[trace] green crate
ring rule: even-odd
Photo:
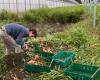
[[[54,56],[54,54],[46,52],[45,53],[39,45],[35,45],[34,49],[33,47],[33,51],[34,53],[38,53],[38,55],[43,59],[47,61],[51,61],[53,56]]]
[[[45,65],[46,66],[36,65],[31,64],[27,64],[24,66],[24,70],[30,73],[37,73],[46,72],[50,72],[51,70],[51,68],[49,66]]]
[[[73,63],[75,64],[70,65],[69,67],[64,70],[64,74],[70,76],[75,80],[100,80],[100,71],[99,71],[95,74],[93,78],[91,78],[94,73],[95,73],[98,68],[99,67],[87,65],[77,64]]]
[[[41,52],[40,54],[41,58],[47,61],[51,61],[53,56],[55,55],[50,53],[45,52]]]
[[[69,65],[73,62],[75,58],[75,54],[73,52],[69,51],[60,51],[54,55],[53,58],[53,64],[59,65],[61,68],[65,67]],[[61,60],[62,59],[64,60]]]
[[[35,44],[33,50],[34,53],[39,53],[43,50],[42,49],[39,44]]]

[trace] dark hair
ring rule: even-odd
[[[31,28],[28,30],[33,32],[31,33],[33,33],[35,38],[37,37],[37,30],[32,28]]]

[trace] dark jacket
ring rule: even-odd
[[[16,43],[22,46],[24,44],[23,39],[24,37],[28,37],[29,30],[27,29],[29,28],[27,28],[22,25],[14,23],[10,23],[10,24],[5,25],[5,29],[8,34],[16,41]]]

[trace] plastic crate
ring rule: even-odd
[[[38,53],[38,55],[43,59],[47,61],[51,61],[53,56],[55,55],[52,53],[44,52],[40,46],[39,45],[35,45],[34,49],[33,47],[33,51],[34,53]]]
[[[52,56],[53,58],[54,54],[45,52],[40,52],[41,58],[47,61],[52,61]]]
[[[73,52],[69,51],[61,51],[57,53],[53,56],[53,64],[59,65],[61,68],[65,67],[71,64],[75,59],[75,54]]]
[[[100,80],[100,71],[99,71],[95,74],[93,78],[91,78],[94,73],[95,73],[98,68],[98,67],[87,65],[77,64],[73,64],[71,65],[67,68],[64,70],[64,74],[70,76],[75,80]]]
[[[42,49],[39,44],[35,44],[33,50],[34,53],[40,53]]]
[[[24,70],[30,73],[37,73],[46,72],[50,72],[51,70],[51,68],[50,67],[45,65],[46,66],[35,65],[31,64],[27,64],[24,66]]]

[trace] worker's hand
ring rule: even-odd
[[[15,53],[19,53],[23,52],[23,51],[20,45],[17,45],[15,49]]]
[[[24,50],[28,50],[29,48],[28,44],[24,44],[23,47]]]

